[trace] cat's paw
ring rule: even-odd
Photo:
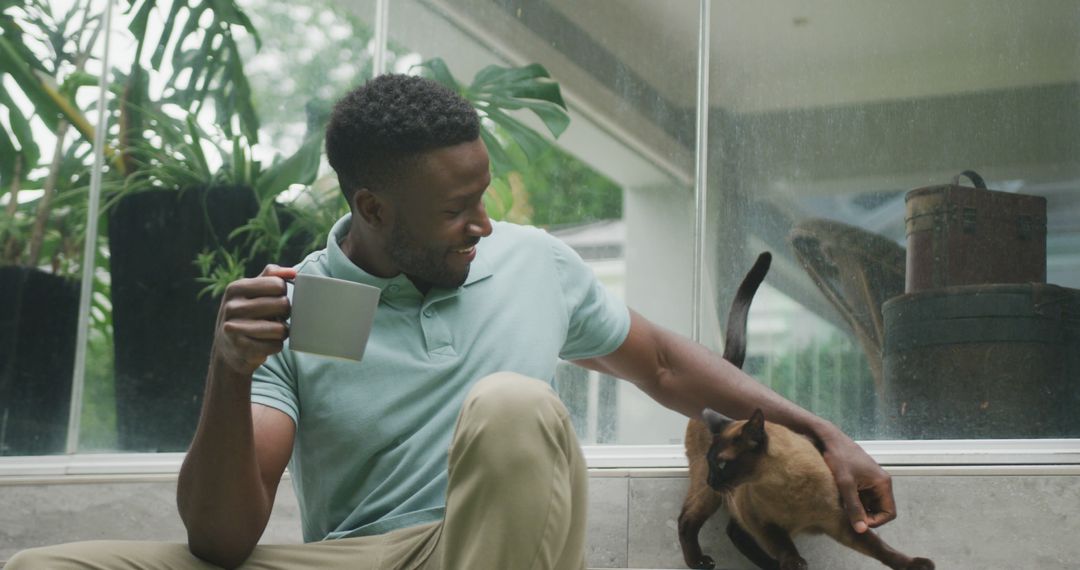
[[[698,570],[713,570],[715,567],[715,562],[711,557],[706,555],[702,555],[695,563],[689,565],[689,567]]]
[[[931,560],[924,558],[915,558],[906,566],[906,570],[935,570],[935,564]]]
[[[780,570],[808,570],[808,564],[806,560],[798,556],[793,556],[795,557],[786,558],[780,562],[779,567]]]

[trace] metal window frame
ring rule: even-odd
[[[867,441],[858,443],[893,476],[1080,476],[1080,441],[1068,439],[1044,439],[1040,440],[991,440]],[[68,455],[0,457],[0,485],[161,481],[175,480],[185,453],[85,453]],[[687,464],[682,445],[603,445],[582,447],[592,477],[685,477]]]
[[[938,473],[985,472],[989,469],[1013,472],[1020,468],[1027,472],[1059,472],[1061,466],[1068,466],[1075,474],[1080,474],[1080,440],[1068,439],[1018,439],[1014,440],[936,440],[918,441],[896,440],[863,441],[857,442],[869,455],[888,470],[899,473]],[[584,446],[587,463],[591,469],[686,469],[687,462],[682,446],[673,445]]]

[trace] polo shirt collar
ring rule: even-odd
[[[380,288],[382,292],[380,298],[391,302],[412,297],[423,298],[420,293],[404,273],[388,278],[373,276],[352,262],[341,249],[340,243],[348,232],[351,221],[351,214],[346,214],[333,225],[329,233],[326,246],[331,277],[362,283]],[[464,288],[493,275],[482,246],[477,249],[477,256],[472,263],[465,283],[459,288],[450,290],[434,287],[429,293],[428,298],[438,297],[443,298],[457,295]]]

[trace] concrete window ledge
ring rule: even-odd
[[[1074,570],[1080,560],[1080,541],[1074,540],[1080,517],[1080,445],[1072,441],[1025,442],[871,442],[865,446],[892,473],[900,517],[880,530],[881,534],[900,551],[933,558],[940,568]],[[185,535],[175,509],[175,479],[183,454],[107,454],[30,458],[0,458],[0,559],[5,560],[22,548],[77,540],[116,539],[184,541]],[[687,486],[685,463],[679,446],[656,446],[629,453],[625,448],[589,449],[590,484],[587,564],[588,568],[683,569],[675,525]],[[796,540],[812,568],[863,570],[881,566],[821,537],[807,537]],[[281,485],[264,543],[299,543],[299,511],[290,485]],[[702,547],[726,569],[756,570],[731,547],[724,533],[727,517],[721,511],[702,530]]]

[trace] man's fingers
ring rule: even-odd
[[[235,370],[249,374],[270,356],[281,351],[289,334],[285,321],[291,312],[286,281],[296,278],[296,270],[268,264],[257,277],[240,279],[229,284],[222,299],[215,338],[215,353],[221,361]]]
[[[870,528],[876,528],[889,522],[895,519],[897,515],[895,512],[888,512],[882,511],[868,514],[867,518]]]
[[[858,491],[853,481],[839,482],[839,488],[844,508],[855,531],[860,534],[866,532],[869,527],[867,523],[866,511],[859,497]]]
[[[867,517],[869,526],[875,528],[895,519],[897,515],[897,511],[893,494],[890,476],[884,476],[884,478],[875,483],[872,487],[863,491],[863,495],[867,495],[868,503],[871,507],[871,511]]]
[[[272,264],[268,264],[260,274],[260,277],[264,277],[268,276],[279,277],[283,279],[294,279],[296,275],[296,270],[293,268],[287,268]]]
[[[290,277],[272,275],[236,280],[227,287],[225,297],[229,299],[242,298],[253,298],[277,296],[285,296],[287,291],[285,280]],[[292,271],[292,276],[295,277],[295,271]]]
[[[225,302],[224,309],[224,316],[226,320],[241,319],[264,320],[282,320],[290,316],[291,306],[287,298],[283,296],[274,296],[272,297],[249,298],[243,297],[230,299]]]
[[[230,298],[239,297],[253,298],[267,296],[277,296],[286,294],[286,287],[285,282],[295,279],[297,272],[294,268],[286,268],[271,264],[263,269],[259,276],[252,278],[238,280],[230,284],[225,295]]]
[[[288,335],[288,329],[284,323],[264,320],[238,319],[225,322],[223,326],[225,332],[231,335],[258,341],[283,341]]]

